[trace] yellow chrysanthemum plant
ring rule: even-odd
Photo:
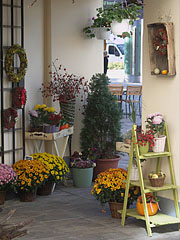
[[[62,181],[63,181],[64,176],[69,173],[69,169],[66,163],[63,159],[62,157],[50,154],[45,152],[46,153],[38,153],[30,155],[32,156],[34,160],[38,160],[42,162],[42,163],[46,165],[49,170],[49,176],[48,181],[52,181],[53,182],[58,183]]]
[[[100,173],[96,179],[95,182],[93,189],[91,190],[91,194],[98,200],[100,201],[102,205],[103,205],[108,202],[115,202],[122,203],[124,202],[125,188],[125,181],[127,178],[127,171],[121,168],[116,168],[118,169],[110,169],[106,171]],[[140,191],[138,187],[131,187],[129,191],[128,200],[128,205],[132,204],[137,199],[140,194]]]
[[[38,187],[48,180],[50,173],[49,169],[42,161],[38,160],[20,160],[15,163],[12,167],[16,173],[18,177],[17,182],[16,180],[15,188],[17,192],[24,191],[28,192],[36,190]]]
[[[37,127],[42,125],[48,123],[48,120],[49,116],[50,116],[55,113],[55,108],[53,107],[49,107],[45,104],[39,105],[41,104],[37,104],[36,106],[35,104],[34,110],[30,111],[29,112],[30,119],[30,123],[32,127]]]

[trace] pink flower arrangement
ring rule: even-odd
[[[9,166],[6,164],[0,164],[0,191],[4,191],[5,190],[16,182],[17,176],[13,169]]]
[[[160,112],[156,112],[152,114],[149,114],[147,117],[146,123],[147,122],[146,128],[148,129],[152,129],[156,136],[159,137],[163,134],[164,126],[165,120],[164,122],[163,116]]]
[[[96,164],[85,156],[84,153],[79,152],[75,151],[71,157],[70,166],[72,168],[79,168],[83,169],[84,168],[90,168],[95,167]]]

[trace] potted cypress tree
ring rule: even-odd
[[[96,161],[96,166],[94,169],[94,178],[101,172],[110,168],[117,168],[120,158],[115,154],[116,142],[120,137],[120,126],[121,112],[116,101],[116,97],[111,94],[108,88],[109,79],[103,74],[97,74],[92,76],[89,86],[90,91],[88,95],[88,102],[87,106],[85,110],[85,116],[83,121],[84,125],[81,131],[80,137],[82,150],[87,153],[90,159],[90,154],[88,154],[92,149],[96,149],[100,152],[100,156]]]

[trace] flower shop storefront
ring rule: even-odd
[[[0,174],[0,190],[15,189],[17,193],[22,192],[28,193],[32,191],[35,195],[23,199],[27,201],[34,201],[36,194],[47,195],[53,193],[55,184],[62,183],[71,170],[62,157],[70,154],[66,150],[68,139],[72,134],[72,150],[80,150],[80,132],[86,119],[86,127],[89,132],[88,136],[83,135],[86,140],[92,131],[99,133],[94,122],[95,116],[91,116],[91,122],[94,130],[88,129],[88,121],[90,117],[85,118],[87,112],[84,103],[88,102],[88,82],[92,76],[102,78],[102,74],[95,75],[103,72],[103,41],[95,39],[86,39],[81,30],[88,24],[89,16],[94,16],[97,8],[102,6],[102,0],[77,0],[73,3],[67,0],[37,1],[32,7],[28,7],[30,0],[24,1],[25,19],[25,41],[23,49],[13,46],[18,50],[21,70],[19,75],[7,68],[7,77],[3,72],[4,89],[17,88],[16,92],[9,90],[9,95],[2,94],[4,108],[1,117],[1,126],[6,137],[1,139],[1,144],[19,149],[8,153],[9,149],[5,149],[7,158],[1,161],[2,170],[3,174]],[[138,137],[137,143],[140,147],[146,145],[146,139],[150,144],[152,154],[164,154],[164,150],[155,149],[155,139],[159,136],[152,136],[151,127],[151,119],[156,116],[156,123],[164,123],[163,116],[168,126],[169,134],[165,139],[166,147],[170,142],[175,174],[175,180],[178,186],[180,182],[180,170],[179,156],[180,132],[179,128],[180,116],[180,107],[179,94],[180,90],[179,77],[179,23],[178,19],[180,6],[178,0],[169,1],[165,0],[144,0],[144,18],[143,99],[143,107],[142,117],[144,130],[148,121],[149,127],[148,132],[141,132]],[[99,174],[92,188],[92,194],[103,204],[107,202],[112,206],[113,202],[123,203],[124,197],[126,193],[124,181],[128,180],[128,173],[122,169],[111,169]],[[174,31],[174,40],[166,39],[165,48],[159,50],[156,39],[152,41],[156,43],[153,49],[160,59],[162,58],[162,68],[156,61],[152,71],[152,58],[149,54],[148,36],[155,23],[155,31],[159,20],[159,10],[163,13],[164,22],[168,22],[169,17],[166,9],[171,9]],[[160,198],[160,205],[163,212],[174,215],[173,206],[173,195],[166,192],[160,192],[157,199],[150,195],[140,196],[139,186],[134,185],[130,190],[126,205],[138,200],[142,211],[142,205],[145,200],[155,204],[157,209],[157,203]],[[143,161],[143,176],[158,180],[162,178],[168,183],[172,180],[168,170],[168,164],[165,160],[156,173],[152,173],[156,164],[152,161]],[[114,112],[119,113],[113,104],[114,99],[103,84],[103,88],[109,100],[110,109],[114,108]],[[99,158],[103,157],[98,148],[99,144],[95,134],[96,146],[85,146],[86,150],[98,149],[95,153]],[[170,51],[169,44],[173,43],[176,59],[173,56],[173,64],[169,64]],[[26,152],[28,159],[24,160],[22,144],[26,144]],[[167,37],[170,24],[159,23],[167,31]],[[94,170],[92,162],[84,168],[91,168],[91,177]],[[52,145],[46,142],[49,140],[53,142],[55,156],[52,153]],[[110,150],[106,140],[103,145],[105,150]],[[162,113],[162,115],[150,116],[151,112]],[[4,46],[11,45],[9,39],[6,39]],[[117,126],[111,124],[109,126],[114,132]],[[113,139],[110,135],[104,139],[115,140],[117,136]],[[139,155],[148,154],[141,149]],[[74,161],[74,169],[80,166]],[[24,56],[24,50],[27,55],[28,64]],[[21,81],[26,81],[21,89]],[[104,115],[101,123],[106,123]],[[117,118],[109,118],[113,123]],[[11,139],[16,139],[15,147]],[[12,67],[18,68],[18,60],[16,64]],[[89,154],[84,160],[89,161]],[[152,35],[155,39],[157,31]],[[13,167],[9,169],[5,163]],[[97,108],[104,107],[101,103]],[[108,130],[105,134],[113,132]],[[5,169],[9,174],[4,174]],[[156,129],[158,133],[162,129]],[[9,4],[8,0],[3,3]],[[61,58],[56,62],[57,57]],[[72,84],[68,84],[70,79]],[[64,138],[64,142],[59,141]],[[147,211],[145,206],[145,216]]]

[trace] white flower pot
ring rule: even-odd
[[[100,27],[98,28],[94,28],[94,32],[97,39],[103,40],[107,40],[111,38],[110,37],[111,31],[107,29],[111,29],[108,27]]]
[[[112,21],[111,28],[112,33],[115,35],[122,35],[123,32],[128,32],[129,30],[129,19],[123,19],[121,23],[120,23],[116,21]]]
[[[155,138],[155,144],[153,148],[152,147],[153,152],[164,152],[166,140],[166,136],[162,136],[158,138]]]

